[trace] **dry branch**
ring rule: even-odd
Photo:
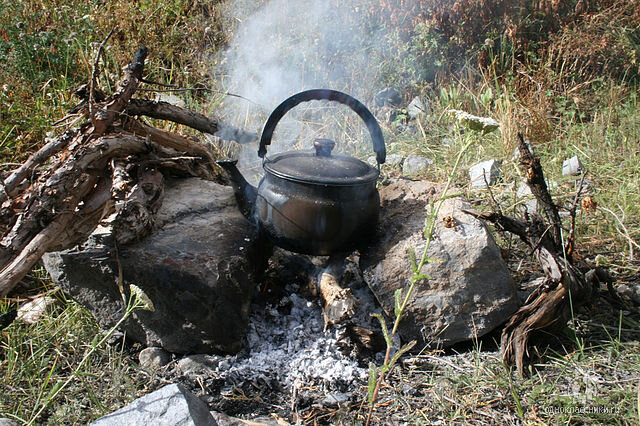
[[[133,116],[137,116],[141,115],[156,119],[167,120],[190,127],[205,133],[214,134],[218,131],[218,121],[214,119],[209,118],[204,115],[166,102],[141,99],[132,99],[126,107],[126,114]]]
[[[593,268],[577,258],[566,254],[562,240],[562,223],[556,206],[548,190],[540,161],[530,150],[520,134],[519,149],[521,157],[521,165],[525,170],[528,185],[543,209],[546,219],[536,213],[529,214],[525,212],[523,220],[505,216],[500,213],[485,213],[472,210],[464,210],[471,215],[492,222],[502,231],[513,233],[531,248],[531,254],[535,255],[546,277],[545,281],[530,296],[523,306],[509,319],[502,333],[501,340],[501,349],[505,362],[511,365],[515,364],[519,373],[523,375],[528,343],[532,333],[566,322],[571,304],[575,307],[591,300],[600,282],[610,282],[611,278],[606,272],[598,268]]]
[[[113,226],[113,234],[117,243],[123,245],[136,241],[142,237],[147,235],[152,231],[154,223],[154,215],[158,210],[162,202],[164,190],[164,178],[162,173],[154,168],[144,170],[138,178],[138,182],[127,195],[121,205],[116,206],[117,214]]]
[[[147,53],[146,47],[142,46],[137,51],[131,63],[127,67],[124,78],[119,83],[115,93],[111,97],[107,99],[106,104],[97,110],[95,117],[92,117],[93,127],[92,136],[97,137],[101,136],[105,133],[107,129],[125,108],[137,88],[138,81],[142,78],[142,74]]]
[[[0,194],[0,203],[4,202],[8,197],[15,197],[17,188],[32,172],[35,168],[62,150],[78,135],[78,129],[73,129],[65,132],[51,140],[34,154],[8,177],[4,182],[4,190]]]
[[[108,97],[88,96],[86,102],[95,113],[95,118],[85,107],[77,109],[80,120],[89,120],[51,140],[9,176],[1,187],[0,198],[0,296],[5,296],[32,268],[45,252],[69,248],[83,241],[106,216],[117,213],[113,222],[114,232],[119,243],[131,242],[151,232],[154,222],[153,218],[162,201],[164,173],[197,176],[210,180],[221,180],[211,146],[201,144],[195,137],[188,137],[154,128],[138,121],[131,115],[146,115],[180,123],[211,134],[217,129],[217,122],[200,114],[167,104],[131,99],[141,81],[147,50],[141,47],[128,67],[114,94]]]

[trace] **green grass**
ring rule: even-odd
[[[152,53],[147,69],[147,78],[165,83],[177,84],[183,87],[211,87],[211,79],[209,73],[217,49],[226,42],[226,35],[221,30],[221,21],[215,4],[180,0],[166,1],[152,0],[137,2],[114,1],[110,2],[69,0],[57,2],[25,0],[16,2],[3,2],[0,6],[0,122],[0,162],[14,162],[24,160],[27,154],[43,144],[46,136],[61,130],[52,128],[51,124],[63,117],[75,102],[71,95],[72,89],[87,82],[93,68],[95,51],[110,30],[115,31],[108,44],[99,79],[99,85],[110,93],[121,76],[121,68],[130,61],[138,46],[146,45]],[[199,95],[186,94],[187,102],[191,105],[202,100]]]
[[[90,362],[81,364],[82,359],[95,337],[103,333],[86,310],[74,302],[61,298],[56,306],[52,309],[36,324],[27,324],[17,320],[1,333],[0,342],[0,415],[25,423],[33,419],[38,410],[52,394],[75,371],[77,376],[52,405],[35,418],[36,424],[49,424],[74,423],[85,423],[118,408],[146,392],[150,377],[137,369],[128,352],[123,352],[122,347],[105,345],[90,358]],[[9,307],[5,304],[2,308],[3,312]]]
[[[639,332],[635,331],[624,343],[613,340],[587,346],[583,354],[571,350],[547,354],[544,361],[533,364],[528,378],[522,379],[503,365],[499,354],[491,351],[472,350],[455,354],[432,353],[406,358],[403,368],[397,370],[388,388],[381,393],[381,403],[385,407],[378,410],[379,420],[406,421],[412,424],[431,424],[436,421],[460,424],[598,424],[634,425],[638,421],[638,386],[640,382],[640,346],[637,340]]]

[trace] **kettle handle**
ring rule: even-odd
[[[351,108],[364,122],[369,130],[378,164],[384,163],[386,158],[386,150],[383,135],[380,127],[377,121],[370,111],[360,102],[351,96],[339,91],[327,89],[312,89],[295,94],[284,101],[272,112],[265,125],[262,134],[258,154],[260,158],[264,157],[267,151],[267,145],[271,145],[271,140],[276,127],[281,118],[290,110],[301,103],[313,100],[325,100],[334,101],[345,105]]]

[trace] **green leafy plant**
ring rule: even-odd
[[[381,314],[373,315],[379,320],[386,345],[385,357],[382,366],[377,367],[372,362],[369,369],[368,390],[367,397],[369,408],[366,424],[370,424],[376,401],[382,384],[386,376],[403,354],[411,350],[415,345],[417,341],[412,341],[404,345],[392,354],[394,346],[394,340],[405,311],[418,284],[430,279],[430,276],[421,270],[427,263],[439,260],[427,256],[439,212],[445,200],[461,195],[457,193],[449,194],[449,190],[452,184],[465,152],[476,140],[468,136],[464,145],[459,151],[447,182],[437,203],[431,202],[423,234],[426,241],[425,246],[419,258],[417,257],[414,248],[409,248],[409,257],[411,273],[408,287],[404,289],[397,289],[395,293],[394,314],[395,319],[390,333],[385,320]],[[481,130],[483,134],[491,132],[498,128],[499,124],[492,119],[491,126],[477,126],[474,120],[467,120],[456,116],[463,125],[467,125],[471,130]]]

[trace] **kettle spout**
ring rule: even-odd
[[[238,160],[218,160],[215,162],[224,169],[228,175],[233,189],[235,197],[242,214],[251,222],[255,224],[255,219],[253,213],[257,195],[257,189],[248,182],[240,172],[236,166]]]

